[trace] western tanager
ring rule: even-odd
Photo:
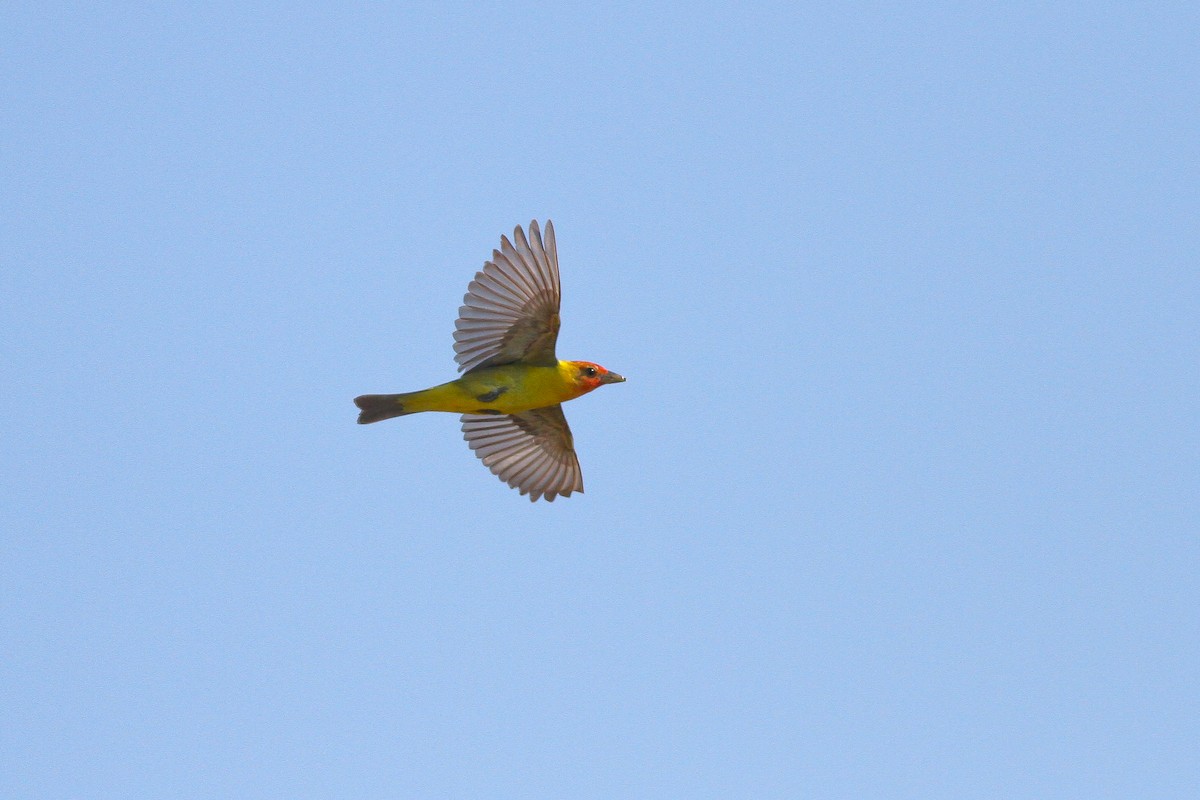
[[[609,383],[624,382],[623,376],[588,361],[558,361],[554,350],[560,325],[560,280],[553,224],[547,220],[544,241],[536,220],[530,223],[528,240],[520,226],[515,228],[513,242],[502,235],[501,246],[469,285],[455,328],[455,359],[464,375],[457,380],[412,393],[359,396],[354,401],[361,411],[357,422],[364,424],[423,411],[459,412],[464,437],[471,449],[496,476],[534,501],[583,491],[581,471],[561,404]]]

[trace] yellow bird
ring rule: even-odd
[[[625,382],[623,376],[588,361],[558,361],[554,350],[560,325],[560,280],[553,224],[547,220],[544,241],[536,220],[529,224],[529,239],[518,225],[512,241],[502,235],[501,246],[469,285],[455,328],[455,359],[464,375],[457,380],[412,393],[358,396],[354,401],[361,411],[358,421],[361,425],[418,412],[441,411],[461,414],[462,431],[469,446],[493,473],[534,501],[583,491],[582,474],[561,404],[609,383]]]

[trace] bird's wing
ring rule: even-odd
[[[560,283],[553,224],[547,220],[544,242],[536,220],[529,225],[529,240],[519,226],[514,229],[514,243],[502,236],[501,246],[469,285],[455,328],[455,359],[461,371],[519,362],[540,366],[556,365],[555,345],[559,328]]]
[[[573,447],[573,438],[560,404],[511,415],[463,415],[461,419],[464,438],[475,453],[492,472],[523,495],[528,493],[532,502],[544,496],[547,501],[553,501],[557,495],[568,496],[573,492],[583,492],[581,469]]]

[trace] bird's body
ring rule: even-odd
[[[425,411],[460,413],[465,440],[493,473],[534,500],[583,491],[581,472],[561,404],[608,383],[624,382],[623,377],[589,361],[559,361],[554,354],[559,322],[560,291],[556,248],[552,223],[547,222],[544,243],[536,221],[531,222],[529,240],[519,226],[514,231],[515,246],[507,237],[471,283],[455,327],[456,359],[465,374],[456,380],[416,392],[381,395],[365,395],[355,398],[362,424]]]
[[[598,387],[603,379],[588,381],[583,371],[590,367],[599,371],[598,365],[582,362],[559,361],[555,366],[532,366],[518,363],[475,370],[456,380],[416,392],[388,395],[370,395],[359,398],[363,412],[359,420],[365,423],[407,414],[429,411],[487,415],[502,414],[510,415],[559,404],[580,396]],[[364,419],[369,409],[375,418]]]

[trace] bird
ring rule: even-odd
[[[512,240],[506,236],[468,286],[455,326],[455,358],[461,378],[413,393],[360,395],[353,400],[360,410],[359,425],[426,411],[460,413],[461,429],[468,446],[493,474],[534,502],[583,492],[582,473],[562,405],[603,385],[625,382],[625,377],[589,361],[560,361],[556,355],[561,295],[559,267],[553,223],[547,219],[544,238],[536,220],[532,220],[528,238],[520,226],[515,227]]]

